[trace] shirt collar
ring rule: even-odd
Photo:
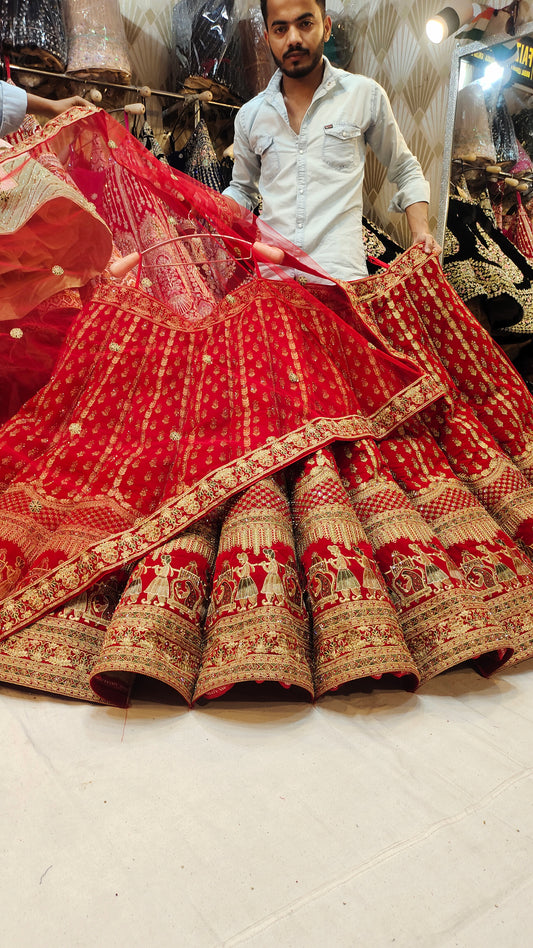
[[[343,69],[334,68],[326,56],[323,56],[324,70],[322,80],[314,95],[320,90],[324,89],[328,91],[334,87],[342,78],[346,73]],[[278,68],[272,77],[265,90],[265,98],[269,101],[271,101],[278,95],[282,93],[280,88],[282,76],[282,71]]]

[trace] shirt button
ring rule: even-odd
[[[342,137],[345,138],[347,134],[345,131],[342,133]]]
[[[298,228],[302,228],[303,226],[303,224],[302,223],[298,223]]]
[[[302,188],[300,188],[299,191],[300,194],[303,194],[304,193],[304,189]]]

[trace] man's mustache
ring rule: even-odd
[[[283,59],[285,59],[295,53],[300,53],[307,54],[308,50],[300,46],[296,46],[296,47],[291,48],[283,55]]]

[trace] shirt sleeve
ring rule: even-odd
[[[249,135],[245,118],[245,113],[242,108],[236,117],[234,132],[234,163],[231,183],[222,193],[232,198],[238,203],[252,211],[260,203],[259,182],[261,170],[261,164],[260,157],[250,148]]]
[[[399,188],[389,207],[389,211],[403,212],[410,205],[417,202],[430,202],[430,189],[428,181],[424,177],[420,163],[408,147],[393,114],[389,99],[384,89],[376,83],[372,104],[372,121],[366,132],[366,139],[379,159],[387,169],[387,178]]]
[[[0,136],[13,132],[20,126],[24,119],[27,108],[27,95],[25,90],[0,80]]]

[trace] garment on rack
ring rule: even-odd
[[[496,150],[492,135],[487,106],[483,90],[479,82],[472,82],[458,91],[454,127],[454,136],[452,150],[452,158],[457,160],[468,159],[474,164],[484,165],[488,162],[494,163],[496,159]]]
[[[497,87],[485,92],[490,125],[496,154],[496,163],[505,168],[510,168],[518,162],[518,152],[517,141],[512,120],[508,110],[502,89]]]
[[[382,269],[381,264],[389,264],[403,253],[404,249],[398,244],[378,225],[363,215],[363,242],[365,250],[367,267],[370,274],[377,272]]]
[[[242,66],[241,38],[239,28],[239,15],[234,9],[234,0],[181,0],[173,8],[172,23],[176,68],[176,81],[180,89],[186,78],[198,76],[204,80],[204,87],[213,89],[215,99],[225,98],[224,88],[242,101],[250,96],[246,80],[247,73]]]
[[[155,135],[153,130],[149,122],[145,120],[142,124],[141,130],[136,136],[140,143],[144,145],[158,160],[164,163],[168,163],[167,157]]]
[[[241,55],[241,67],[243,71],[245,83],[244,97],[247,99],[257,94],[267,86],[276,68],[264,36],[264,23],[261,12],[260,7],[254,3],[247,10],[241,11],[238,23]]]
[[[521,195],[517,191],[516,198],[516,205],[502,220],[502,230],[504,234],[530,262],[533,263],[533,228],[532,223],[523,205]]]
[[[127,84],[131,82],[132,72],[127,41],[120,7],[119,0],[63,0],[68,42],[68,56],[67,73],[89,79],[96,79]]]
[[[519,179],[525,175],[530,175],[533,171],[533,162],[519,141],[517,139],[517,145],[518,159],[515,165],[512,166],[509,173],[511,176]]]
[[[462,299],[467,303],[476,299],[481,300],[489,321],[492,335],[499,340],[515,338],[527,338],[533,331],[533,267],[514,245],[502,234],[477,203],[450,197],[444,245],[443,266],[445,275]]]
[[[331,10],[328,4],[328,13],[331,17],[332,24],[330,37],[323,50],[329,61],[340,68],[348,68],[354,53],[357,34],[356,22],[354,18],[356,11],[355,5],[341,4],[341,11]]]
[[[269,237],[286,254],[281,264],[265,262],[253,270],[246,248],[258,233],[255,218],[187,177],[172,174],[105,113],[80,111],[49,122],[35,143],[18,146],[17,159],[37,151],[60,155],[71,178],[94,202],[121,253],[144,250],[136,283],[114,282],[107,271],[81,291],[82,303],[48,383],[0,431],[0,680],[122,706],[128,701],[133,672],[171,684],[186,700],[218,695],[241,681],[275,681],[316,696],[358,678],[387,676],[409,688],[461,662],[471,661],[484,675],[533,653],[533,404],[520,379],[445,281],[436,258],[415,247],[396,259],[387,271],[349,285],[335,282],[283,238]]]
[[[516,136],[518,140],[530,158],[533,158],[533,111],[529,108],[525,108],[512,115],[512,120]]]
[[[0,0],[0,37],[4,52],[8,53],[14,62],[60,72],[64,71],[67,61],[67,41],[61,0]]]
[[[207,125],[204,119],[200,119],[191,136],[180,154],[179,169],[203,184],[220,192],[228,185],[231,179],[231,163],[219,161]],[[174,162],[170,162],[175,166]]]

